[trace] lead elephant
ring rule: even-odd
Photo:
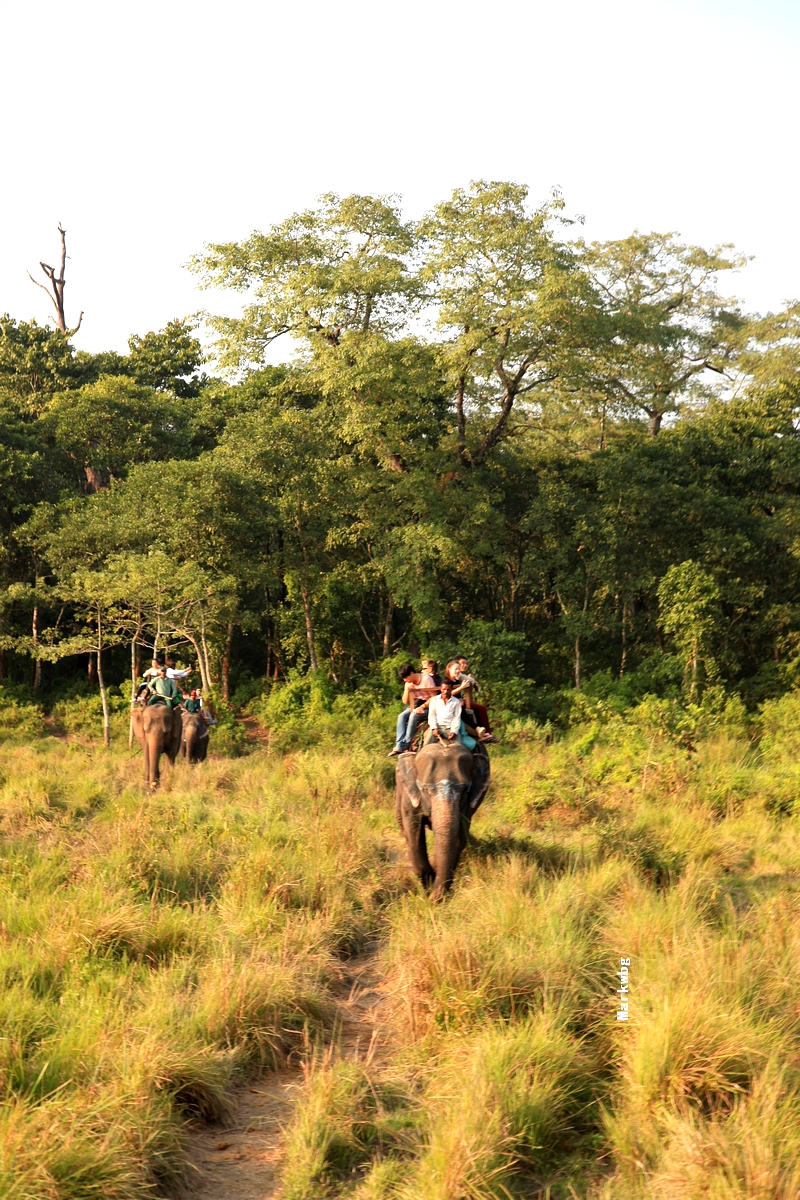
[[[208,747],[208,725],[204,717],[199,713],[191,713],[184,710],[181,712],[182,726],[182,734],[180,748],[181,758],[193,765],[205,761]]]
[[[177,755],[181,740],[182,725],[180,711],[171,709],[167,704],[155,704],[142,708],[133,709],[132,720],[134,732],[142,749],[145,768],[145,780],[151,788],[157,787],[160,779],[160,759],[162,754],[166,754],[172,767]]]
[[[471,819],[484,797],[490,782],[489,758],[482,744],[473,754],[457,740],[443,745],[433,740],[415,754],[407,752],[398,757],[396,768],[396,812],[400,827],[406,838],[412,868],[423,884],[433,883],[433,897],[438,900],[450,888],[461,853],[466,844],[466,836]],[[434,864],[429,861],[425,831],[430,827],[434,837]]]

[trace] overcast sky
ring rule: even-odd
[[[585,214],[587,237],[622,237],[636,228],[679,231],[685,240],[707,245],[728,241],[756,259],[730,283],[751,310],[774,309],[800,294],[800,245],[797,232],[800,0],[572,0],[507,0],[493,5],[466,0],[253,2],[249,0],[143,0],[133,3],[0,0],[3,178],[0,190],[0,309],[22,319],[48,317],[48,301],[26,278],[41,260],[56,262],[59,219],[68,230],[68,319],[86,310],[76,344],[85,349],[125,348],[130,332],[144,333],[203,306],[221,305],[198,290],[182,264],[206,242],[240,238],[307,205],[324,191],[401,193],[406,214],[414,217],[470,179],[511,179],[527,183],[536,202],[559,185],[570,212]]]

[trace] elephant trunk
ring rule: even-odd
[[[461,797],[463,789],[448,781],[442,781],[436,788],[431,800],[431,824],[435,841],[435,883],[433,891],[434,898],[440,899],[452,884],[459,858],[465,843],[462,825],[461,808]]]
[[[157,733],[151,733],[148,738],[146,767],[147,781],[151,788],[155,788],[159,785],[160,779],[160,764],[161,748],[160,739]]]

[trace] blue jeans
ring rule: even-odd
[[[419,724],[426,719],[426,713],[418,714],[412,712],[411,707],[406,707],[399,715],[397,720],[395,749],[406,751],[414,737]]]

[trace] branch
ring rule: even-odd
[[[45,291],[46,294],[53,304],[56,309],[56,313],[58,314],[58,307],[54,297],[46,286],[41,284],[31,276],[30,272],[28,272],[28,277],[34,285]],[[43,266],[45,264],[39,264]]]
[[[66,251],[66,232],[63,228],[60,221],[58,225],[58,230],[61,236],[62,249],[61,260],[60,282],[63,288],[64,283],[65,269],[65,265],[67,256]]]

